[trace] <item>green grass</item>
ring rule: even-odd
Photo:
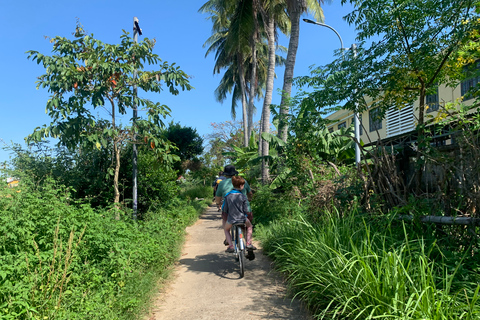
[[[413,232],[410,228],[397,223],[393,226],[387,219],[359,215],[354,213],[343,217],[337,212],[326,212],[313,223],[311,217],[298,208],[293,214],[280,216],[274,221],[259,226],[256,231],[256,237],[261,240],[265,251],[272,257],[278,270],[284,273],[295,296],[303,300],[318,319],[480,319],[479,293],[478,274],[465,270],[462,259],[449,260],[445,248],[439,246],[435,240]],[[276,210],[275,202],[267,202],[269,210]]]
[[[179,197],[186,200],[203,199],[208,202],[210,203],[213,198],[213,189],[211,186],[199,184],[194,184],[186,183],[182,185],[181,186],[181,191]]]

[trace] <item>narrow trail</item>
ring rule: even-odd
[[[252,261],[246,260],[245,276],[241,279],[238,272],[238,264],[232,255],[224,252],[226,248],[223,244],[224,236],[221,226],[221,217],[215,206],[210,206],[193,226],[186,228],[188,233],[181,257],[176,267],[174,277],[170,284],[159,293],[153,309],[146,319],[151,320],[206,319],[219,320],[235,318],[248,320],[253,319],[284,319],[307,320],[311,319],[302,308],[299,302],[288,297],[285,286],[280,276],[272,270],[270,261],[262,253],[261,247],[256,250],[256,259]],[[258,243],[253,243],[258,247]]]

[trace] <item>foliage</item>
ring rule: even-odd
[[[52,39],[53,48],[51,57],[35,51],[28,51],[29,58],[45,67],[46,73],[38,78],[37,87],[47,88],[51,95],[46,105],[46,111],[52,119],[51,125],[38,128],[28,137],[26,141],[39,141],[44,138],[51,137],[58,138],[60,144],[72,151],[79,146],[83,148],[113,148],[115,161],[114,180],[115,202],[119,202],[118,178],[120,169],[120,153],[126,142],[137,142],[138,135],[148,137],[149,143],[159,154],[163,153],[166,159],[173,160],[169,154],[170,145],[159,140],[152,132],[158,131],[163,125],[161,118],[169,114],[168,107],[136,96],[137,86],[146,92],[160,93],[166,86],[172,94],[179,94],[179,87],[183,90],[191,90],[187,75],[173,64],[161,63],[160,57],[153,53],[155,41],[146,39],[137,45],[126,31],[121,37],[121,43],[114,45],[104,43],[85,33],[81,25],[77,24],[73,40],[58,36]],[[137,109],[137,105],[146,111],[148,119],[134,119],[138,125],[131,127],[120,125],[118,117],[126,114],[129,109]],[[93,114],[101,108],[105,108],[110,116],[110,121]],[[143,71],[144,64],[159,65],[159,71]]]
[[[241,122],[237,121],[226,121],[219,123],[211,123],[213,131],[212,133],[206,136],[209,146],[207,153],[210,154],[213,164],[220,169],[224,167],[226,163],[233,160],[232,158],[224,155],[226,153],[235,151],[235,147],[243,147],[243,130]],[[258,128],[258,124],[255,124],[255,132]]]
[[[203,46],[208,47],[206,55],[215,52],[216,63],[215,61],[214,73],[220,73],[221,69],[225,71],[218,87],[215,91],[215,95],[218,101],[223,102],[230,93],[232,98],[231,113],[235,121],[237,101],[241,101],[242,105],[243,129],[243,146],[247,147],[249,138],[253,129],[253,115],[255,111],[254,100],[263,96],[263,92],[266,84],[268,69],[285,63],[285,59],[275,54],[275,48],[284,51],[284,47],[276,46],[270,53],[268,45],[265,40],[265,20],[267,11],[277,13],[276,25],[285,30],[286,14],[279,5],[270,6],[260,1],[235,1],[209,0],[198,10],[203,13],[208,13],[213,24],[212,36],[208,38]],[[274,6],[280,7],[276,10],[272,10]]]
[[[212,192],[212,187],[209,185],[204,185],[196,183],[187,183],[182,185],[179,194],[179,198],[189,201],[203,201],[208,204],[211,204]]]
[[[251,203],[252,207],[252,212],[254,212],[254,224],[257,226],[263,225],[265,227],[274,222],[277,221],[286,219],[287,220],[291,217],[296,215],[299,211],[303,210],[303,208],[286,196],[278,196],[278,194],[272,193],[272,190],[267,186],[261,186],[256,191],[253,199]]]
[[[179,123],[173,124],[175,123],[171,122],[168,127],[164,130],[162,135],[164,139],[169,141],[173,143],[178,149],[172,152],[179,157],[181,162],[175,163],[175,167],[181,174],[184,173],[181,164],[189,160],[194,160],[198,155],[202,154],[203,150],[203,139],[199,136],[195,128],[181,126]]]
[[[437,1],[400,1],[380,0],[359,1],[353,0],[348,2],[354,6],[354,11],[345,17],[348,23],[355,25],[358,31],[357,38],[359,45],[356,52],[339,53],[337,60],[327,66],[314,70],[311,77],[300,77],[296,83],[314,88],[314,92],[309,93],[303,103],[317,109],[335,106],[345,100],[344,109],[355,110],[357,104],[360,112],[368,108],[379,108],[383,113],[390,108],[400,109],[419,100],[420,104],[418,121],[420,130],[424,123],[425,99],[426,94],[435,89],[439,83],[451,83],[457,76],[450,66],[463,44],[469,41],[471,32],[477,28],[475,24],[468,21],[477,21],[478,15],[474,10],[474,1],[466,1],[458,0],[441,3]]]
[[[163,125],[161,118],[169,113],[168,107],[138,97],[134,99],[133,83],[145,91],[160,93],[163,89],[161,84],[162,80],[172,94],[179,94],[177,86],[190,91],[188,76],[176,67],[165,63],[160,66],[159,71],[142,71],[144,63],[156,65],[161,61],[158,55],[152,53],[155,41],[147,39],[136,45],[126,31],[121,37],[121,43],[117,45],[106,44],[85,33],[80,25],[77,25],[74,41],[58,36],[52,39],[53,47],[53,56],[47,56],[35,51],[28,51],[29,58],[46,68],[47,73],[38,78],[37,87],[47,88],[51,94],[45,110],[53,120],[50,126],[36,129],[29,139],[39,140],[44,137],[58,137],[61,143],[72,149],[79,144],[95,146],[106,146],[107,140],[127,133],[115,127],[115,111],[122,115],[126,114],[127,110],[139,105],[148,110],[148,120],[151,125]],[[111,102],[112,123],[106,123],[99,128],[96,124],[95,117],[89,109],[87,103],[91,103],[93,110],[104,107],[106,101]],[[133,79],[134,70],[138,70],[138,80]],[[137,119],[138,123],[146,120]]]
[[[57,183],[70,187],[72,198],[84,200],[94,207],[100,206],[105,207],[109,206],[113,197],[112,176],[108,173],[112,161],[111,152],[104,148],[96,149],[82,148],[74,152],[62,147],[48,147],[46,142],[33,144],[26,150],[17,145],[11,147],[15,155],[12,161],[12,165],[15,170],[14,175],[20,178],[25,177],[32,180],[35,184],[41,186],[48,179],[54,179]],[[138,151],[138,172],[137,179],[138,207],[140,215],[148,210],[150,206],[158,207],[176,197],[179,191],[176,182],[177,176],[175,170],[161,158],[149,147],[145,145],[140,145]],[[119,181],[123,191],[119,199],[125,206],[130,204],[132,192],[132,146],[123,149],[121,159],[122,163],[119,175]]]
[[[158,208],[166,205],[178,196],[179,188],[176,181],[178,176],[176,170],[171,166],[159,161],[154,153],[144,148],[139,150],[138,167],[138,187],[137,191],[138,197],[138,209],[142,212],[146,212],[152,208]],[[128,184],[128,188],[125,188],[127,192],[131,192],[131,170],[124,171],[125,180]],[[131,158],[130,154],[123,158],[130,160]],[[126,164],[125,168],[130,169]],[[131,161],[127,164],[130,165]]]
[[[249,145],[246,147],[239,147],[232,145],[232,148],[235,150],[232,152],[225,152],[222,154],[228,158],[232,159],[235,164],[235,169],[243,171],[248,171],[253,164],[258,164],[258,152],[257,137],[253,131],[249,141]]]
[[[363,215],[353,208],[347,212],[325,211],[313,223],[308,211],[303,207],[283,197],[281,204],[276,205],[277,196],[263,189],[254,199],[255,220],[263,224],[256,229],[256,235],[262,242],[263,248],[274,261],[277,268],[287,276],[288,282],[297,297],[301,298],[317,317],[323,319],[375,319],[379,318],[398,319],[477,319],[480,315],[478,300],[480,296],[478,257],[472,256],[469,247],[458,247],[446,239],[437,241],[436,229],[402,224],[386,216]],[[287,206],[290,212],[282,214],[275,213]]]
[[[480,155],[480,117],[479,108],[477,104],[467,105],[460,103],[450,103],[441,108],[435,117],[430,120],[434,123],[426,130],[431,138],[447,132],[455,138],[455,152],[446,152],[430,146],[424,151],[423,156],[428,170],[436,173],[436,179],[426,179],[425,183],[428,189],[428,197],[432,203],[431,208],[433,212],[442,212],[446,215],[462,215],[478,217],[478,211],[480,207],[480,196],[478,192],[480,183],[478,159]]]
[[[136,317],[157,283],[156,278],[165,274],[165,270],[178,256],[180,242],[183,238],[185,226],[194,220],[198,212],[185,201],[177,200],[171,202],[172,208],[148,212],[141,222],[128,219],[114,220],[114,212],[106,209],[97,210],[72,198],[68,189],[46,178],[42,186],[36,186],[25,177],[18,188],[0,188],[0,234],[4,235],[0,239],[0,319],[84,319],[88,318],[103,319],[132,319]]]
[[[204,153],[199,159],[200,167],[193,171],[189,171],[189,176],[191,176],[193,180],[204,185],[210,185],[212,181],[214,181],[219,172],[223,170],[220,166],[216,166],[213,162],[213,156],[209,153]]]
[[[85,200],[93,206],[104,206],[108,205],[113,197],[113,190],[111,186],[111,176],[108,172],[111,164],[111,154],[105,149],[81,149],[76,152],[72,152],[62,146],[50,147],[47,140],[46,142],[31,143],[27,149],[23,149],[20,145],[12,145],[11,150],[15,156],[12,160],[11,164],[14,170],[14,175],[20,178],[31,179],[36,185],[41,186],[49,179],[53,179],[59,183],[70,187],[72,197]]]

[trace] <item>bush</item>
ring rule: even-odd
[[[199,199],[203,199],[209,203],[210,203],[213,198],[213,189],[211,186],[207,185],[197,184],[185,183],[181,186],[181,190],[178,196],[182,199],[188,200]]]
[[[271,196],[264,189],[261,203],[269,205],[256,211],[255,216],[263,223],[256,235],[262,242],[263,248],[274,261],[277,268],[286,275],[289,284],[295,295],[303,300],[318,318],[335,319],[476,319],[480,318],[478,274],[465,266],[465,258],[470,252],[456,253],[455,248],[438,245],[433,234],[417,232],[414,226],[408,227],[383,215],[379,216],[362,215],[355,211],[348,214],[341,214],[337,211],[326,211],[313,223],[310,215],[300,209],[278,215],[272,213],[280,207],[273,204]],[[295,203],[282,200],[280,206],[294,208]]]
[[[179,200],[174,210],[163,209],[145,214],[143,221],[134,221],[129,218],[114,220],[115,209],[97,209],[73,199],[68,189],[48,179],[39,187],[24,178],[18,188],[0,190],[0,236],[0,276],[0,319],[84,319],[88,318],[103,319],[130,319],[135,318],[156,283],[156,278],[166,270],[178,256],[180,244],[183,238],[185,226],[196,220],[198,211],[184,201]]]
[[[278,220],[286,220],[297,212],[301,212],[304,208],[299,206],[294,199],[290,199],[286,194],[279,195],[272,193],[268,186],[258,188],[254,195],[253,201],[251,203],[252,207],[252,211],[254,214],[254,223],[258,226],[263,225],[267,225]]]

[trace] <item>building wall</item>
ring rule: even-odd
[[[381,121],[381,128],[377,130],[371,130],[370,125],[369,117],[371,109],[365,111],[360,114],[362,128],[360,137],[363,142],[367,144],[380,140],[400,135],[407,132],[414,130],[418,122],[419,104],[417,100],[412,107],[400,110],[389,110]],[[441,84],[438,89],[438,103],[441,109],[447,102],[453,102],[457,99],[461,98],[461,87],[459,84],[456,88],[447,87]],[[332,131],[339,129],[339,125],[341,125],[345,122],[347,127],[353,124],[353,112],[346,110],[340,110],[326,117],[334,122],[326,127]],[[424,116],[436,116],[439,111],[431,111],[427,109]],[[463,102],[468,105],[473,103],[474,99],[470,99]],[[367,104],[370,102],[367,99]]]

